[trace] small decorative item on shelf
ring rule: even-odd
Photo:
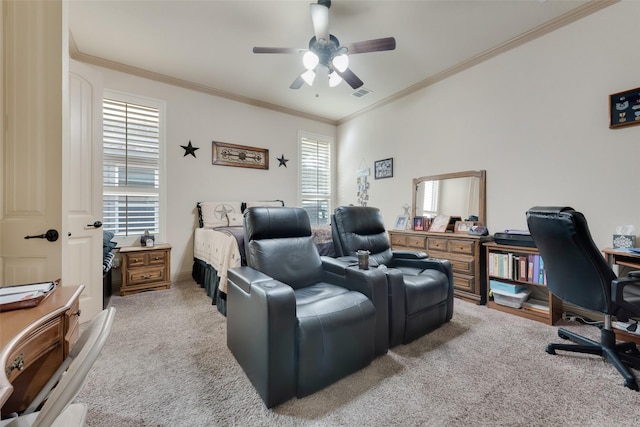
[[[635,228],[633,225],[617,226],[616,231],[613,237],[613,248],[633,248],[635,245]]]
[[[145,230],[145,233],[141,236],[140,240],[141,246],[146,247],[153,247],[154,245],[154,240],[155,240],[154,236],[150,234],[148,230]]]

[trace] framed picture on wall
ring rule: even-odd
[[[387,158],[389,159],[379,160],[374,162],[375,179],[388,178],[393,177],[393,158]]]
[[[640,125],[640,88],[629,90],[609,95],[610,121],[610,128],[612,129],[627,126]]]

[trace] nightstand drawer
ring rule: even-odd
[[[155,251],[147,253],[148,259],[148,265],[164,265],[166,261],[166,251]]]
[[[145,254],[143,253],[137,253],[135,254],[131,254],[126,257],[126,263],[127,267],[141,267],[145,265]]]
[[[154,269],[150,269],[130,271],[128,273],[128,285],[133,285],[143,283],[159,281],[164,281],[164,268],[158,268]]]

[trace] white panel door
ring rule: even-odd
[[[81,284],[86,286],[80,300],[80,307],[85,321],[91,319],[102,309],[103,301],[102,268],[103,253],[102,248],[102,182],[101,177],[102,167],[102,76],[97,70],[71,59],[69,69],[69,143],[63,147],[63,211],[66,216],[67,228],[66,245],[63,246],[63,275],[66,283]]]
[[[62,277],[61,249],[63,241],[62,198],[62,147],[65,136],[63,127],[65,72],[64,61],[68,46],[66,20],[62,18],[66,9],[61,1],[2,2],[4,18],[2,26],[2,80],[3,109],[2,134],[3,138],[0,186],[2,190],[0,228],[0,286],[54,280]],[[25,239],[25,236],[44,235],[48,230],[56,230],[60,235],[54,242],[39,238]]]

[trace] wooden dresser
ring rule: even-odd
[[[85,286],[58,286],[53,293],[35,307],[4,312],[0,313],[0,362],[3,368],[0,374],[0,404],[3,417],[10,413],[22,411],[28,406],[66,357],[79,336],[79,298]]]
[[[124,296],[135,293],[149,290],[164,289],[169,289],[171,284],[170,275],[170,263],[171,245],[167,244],[156,244],[151,247],[131,246],[120,248],[122,271],[122,280],[120,288],[120,295]]]
[[[461,298],[476,304],[486,304],[485,252],[482,247],[482,243],[493,240],[490,236],[475,236],[459,233],[440,233],[405,230],[388,230],[392,249],[417,250],[424,251],[432,258],[446,259],[451,262],[454,279],[454,296]]]

